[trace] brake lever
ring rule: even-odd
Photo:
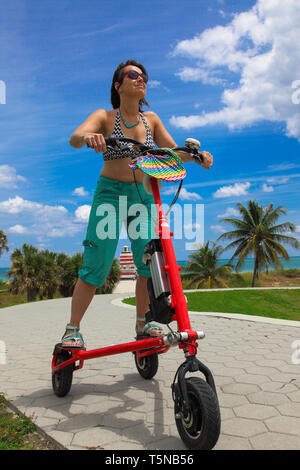
[[[203,155],[202,157],[201,153],[198,152],[192,155],[195,160],[200,162],[203,163]]]
[[[113,150],[117,150],[115,149],[122,151],[127,150],[131,150],[130,146],[128,144],[124,143],[117,139],[113,141],[113,145],[110,145],[109,139],[108,138],[107,147]]]
[[[174,152],[181,151],[185,152],[191,155],[195,160],[203,162],[203,157],[201,153],[195,148],[188,147],[184,146],[186,147],[176,147],[172,150],[176,151]]]
[[[131,150],[130,146],[125,144],[124,144],[118,140],[114,140],[113,143],[113,145],[110,144],[108,139],[108,141],[106,143],[106,149],[108,150],[115,151],[116,149],[122,151],[127,150]],[[87,142],[86,146],[89,148],[91,148],[89,144]]]

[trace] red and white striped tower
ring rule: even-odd
[[[131,279],[136,279],[136,268],[134,263],[132,254],[129,250],[128,246],[124,246],[122,251],[120,255],[120,270],[121,274],[120,276],[120,280]]]

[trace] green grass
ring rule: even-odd
[[[0,308],[3,308],[20,304],[22,304],[27,302],[27,296],[26,294],[18,295],[14,295],[7,291],[8,292],[0,292]]]
[[[26,441],[26,436],[27,436],[35,432],[35,425],[31,422],[30,418],[23,416],[17,416],[12,413],[7,411],[6,403],[3,394],[0,394],[0,450],[30,450],[34,449],[34,446]]]
[[[37,430],[36,426],[32,421],[33,417],[29,418],[24,415],[19,415],[9,410],[9,403],[4,394],[0,392],[0,451],[5,450],[58,450],[57,446],[51,439],[46,436],[42,436]]]
[[[300,290],[278,290],[246,290],[203,292],[197,292],[185,293],[188,300],[188,310],[193,311],[233,313],[252,315],[289,320],[300,321]],[[123,299],[123,302],[131,305],[135,305],[135,298]]]
[[[7,290],[8,291],[4,291],[0,292],[0,309],[20,304],[28,303],[27,300],[27,295],[26,293],[22,294],[13,294]],[[53,299],[59,298],[63,298],[64,297],[57,292],[53,295]],[[40,301],[39,295],[35,300],[31,302],[36,302]],[[50,300],[46,298],[45,298],[42,300]]]

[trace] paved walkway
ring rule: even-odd
[[[65,398],[58,398],[52,393],[51,376],[51,362],[53,347],[60,337],[69,318],[71,299],[67,298],[14,306],[0,310],[0,345],[6,343],[6,364],[0,363],[0,388],[20,411],[33,418],[39,427],[67,449],[82,449],[99,446],[107,450],[136,449],[157,450],[181,450],[185,448],[176,430],[170,386],[178,366],[184,359],[182,352],[176,348],[159,357],[160,365],[156,376],[147,382],[138,375],[132,353],[85,361],[83,369],[75,371],[71,391]],[[222,420],[221,434],[215,449],[300,449],[300,365],[292,364],[292,353],[297,358],[296,351],[291,345],[298,339],[300,348],[300,323],[279,321],[257,322],[252,318],[230,316],[226,319],[219,315],[190,313],[193,329],[205,331],[206,339],[199,341],[198,357],[213,371],[220,403]],[[126,294],[96,295],[82,323],[82,330],[89,349],[133,340],[135,310],[118,302]]]

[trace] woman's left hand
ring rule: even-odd
[[[210,153],[206,151],[202,151],[201,154],[203,158],[202,167],[205,169],[210,169],[213,163],[213,157]],[[199,164],[201,164],[200,161]]]

